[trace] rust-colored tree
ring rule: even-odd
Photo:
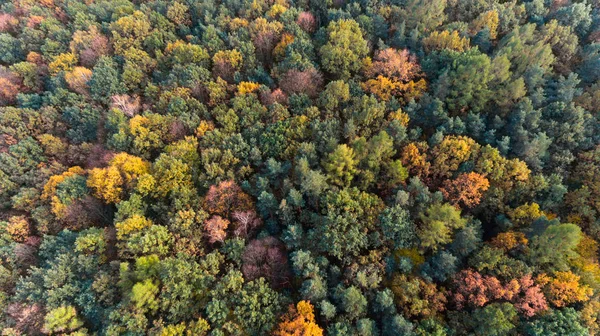
[[[229,218],[232,213],[238,211],[247,211],[253,209],[253,203],[251,197],[247,194],[233,181],[224,181],[216,185],[210,187],[205,197],[204,202],[206,210],[210,213],[224,217]]]
[[[19,77],[5,68],[0,67],[0,105],[8,105],[13,104],[16,100],[16,98],[21,89],[21,81]]]
[[[280,86],[283,91],[289,95],[294,94],[303,93],[314,98],[319,93],[323,82],[323,78],[319,71],[314,68],[311,68],[301,71],[294,69],[290,70],[280,77]]]
[[[204,224],[204,230],[209,242],[213,244],[217,242],[223,242],[227,235],[226,229],[227,229],[229,225],[229,221],[219,216],[214,216],[207,220]]]
[[[488,179],[482,175],[477,173],[472,172],[470,173],[463,173],[453,180],[446,180],[440,190],[446,199],[453,205],[458,205],[468,208],[477,206],[481,201],[484,192],[487,191],[490,185]]]
[[[415,56],[410,54],[408,50],[398,50],[390,48],[386,49],[377,51],[371,65],[367,67],[365,74],[369,77],[374,77],[381,75],[403,82],[407,82],[420,75],[420,67],[416,60]]]

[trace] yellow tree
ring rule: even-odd
[[[77,62],[76,56],[72,53],[64,53],[56,56],[52,62],[48,66],[51,74],[56,74],[61,71],[71,71]]]
[[[495,10],[491,10],[486,12],[482,13],[473,21],[472,21],[470,30],[473,35],[486,28],[489,30],[490,39],[495,40],[497,37],[497,31],[499,20],[498,12]]]
[[[570,271],[564,272],[554,272],[554,278],[539,277],[541,283],[547,282],[545,288],[545,293],[551,303],[557,307],[564,307],[577,302],[583,302],[588,301],[593,293],[593,289],[588,286],[580,283],[580,277]]]
[[[433,172],[436,177],[443,178],[449,177],[452,173],[458,169],[461,164],[469,160],[474,154],[478,152],[480,147],[473,139],[463,136],[446,136],[441,143],[432,149],[431,156],[433,158],[432,167]]]
[[[125,153],[118,153],[110,162],[109,167],[103,168],[95,168],[90,171],[88,175],[87,186],[93,190],[95,196],[103,200],[107,203],[117,203],[121,201],[121,197],[125,187],[130,188],[134,188],[136,182],[139,177],[149,172],[149,163],[138,157]]]
[[[84,67],[77,66],[73,68],[73,70],[66,73],[65,75],[65,79],[70,89],[80,94],[87,94],[88,90],[87,82],[91,79],[92,75],[92,71]]]
[[[323,336],[323,329],[318,326],[315,322],[315,318],[312,305],[307,301],[299,301],[296,306],[290,305],[287,314],[284,315],[275,332],[274,333],[275,336]]]
[[[123,180],[119,171],[116,167],[109,167],[105,168],[95,168],[88,172],[87,186],[92,189],[95,196],[103,200],[107,203],[117,203],[121,201],[121,199]]]
[[[448,49],[457,51],[462,52],[468,49],[470,43],[469,39],[465,37],[461,37],[457,31],[450,32],[446,30],[441,32],[435,31],[425,38],[422,41],[424,47],[427,51]]]

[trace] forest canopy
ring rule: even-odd
[[[2,335],[124,335],[425,336],[600,335],[600,2],[588,0],[0,0],[0,329]]]

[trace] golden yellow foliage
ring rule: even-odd
[[[471,34],[475,34],[484,29],[487,28],[489,29],[490,39],[494,41],[497,37],[497,31],[499,20],[499,18],[497,10],[491,10],[480,14],[471,24]]]
[[[82,94],[86,94],[88,87],[87,83],[91,79],[92,75],[92,71],[84,67],[77,66],[70,71],[65,74],[65,79],[70,89],[78,93]]]
[[[287,46],[294,42],[294,36],[290,34],[286,33],[284,33],[281,38],[280,42],[276,45],[273,51],[273,55],[278,58],[281,58],[285,56],[285,50]]]
[[[551,278],[545,288],[545,290],[548,300],[557,307],[563,307],[574,303],[587,301],[593,293],[593,290],[589,286],[580,284],[580,276],[568,271],[564,272],[555,272],[553,278]]]
[[[196,130],[196,132],[195,132],[197,137],[203,137],[206,132],[214,130],[215,126],[214,125],[211,121],[202,120]]]
[[[584,324],[588,329],[590,333],[589,336],[595,336],[600,334],[600,326],[599,322],[600,314],[600,301],[596,298],[585,303],[582,310],[580,311],[580,315],[582,320]]]
[[[213,57],[213,63],[227,63],[231,65],[234,69],[238,69],[241,67],[243,59],[241,53],[236,50],[221,50],[216,53]]]
[[[389,78],[380,75],[374,79],[370,79],[363,83],[362,86],[364,90],[377,96],[382,100],[387,101],[391,99],[396,93],[399,87],[400,83],[394,81]]]
[[[388,116],[388,120],[392,121],[393,120],[398,120],[402,126],[407,127],[410,121],[410,118],[408,114],[402,111],[402,109],[398,109],[398,110],[391,112]]]
[[[44,186],[42,194],[42,199],[47,200],[51,198],[55,194],[57,186],[67,178],[76,175],[85,175],[85,170],[78,166],[73,166],[66,171],[61,174],[50,177],[48,181]]]
[[[239,84],[238,85],[238,95],[242,95],[255,92],[260,86],[260,84],[252,82],[244,82],[244,81]]]
[[[146,161],[139,157],[123,152],[114,156],[110,162],[110,166],[117,168],[124,180],[125,184],[130,184],[134,182],[138,177],[149,172],[150,168],[150,163]]]
[[[25,242],[27,238],[31,235],[31,227],[27,217],[23,216],[13,216],[9,218],[8,224],[6,227],[6,231],[11,237],[15,242],[21,242],[19,243]]]
[[[56,190],[58,185],[63,182],[66,178],[71,177],[77,175],[85,175],[85,170],[78,166],[75,166],[70,168],[65,172],[61,174],[50,177],[48,181],[44,186],[43,191],[41,196],[43,200],[50,200],[52,212],[59,218],[63,217],[66,205],[62,203],[56,195]]]
[[[229,26],[232,31],[234,31],[242,27],[247,27],[249,23],[248,22],[246,19],[235,17],[237,18],[233,18],[229,23]]]
[[[411,99],[415,99],[420,97],[427,89],[427,83],[425,79],[421,79],[418,81],[412,81],[412,80],[407,83],[400,83],[397,88],[400,93],[401,93],[402,97],[405,102],[409,102]]]
[[[74,69],[72,68],[77,64],[77,60],[75,54],[71,53],[64,53],[56,56],[53,61],[49,65],[49,70],[51,74],[56,74],[61,71],[69,72]]]
[[[269,10],[266,14],[268,17],[272,18],[276,18],[287,11],[287,8],[284,6],[280,4],[274,4]]]
[[[133,216],[121,222],[114,224],[117,231],[117,239],[121,240],[130,234],[141,230],[152,225],[152,221],[142,216],[138,215],[133,215]]]
[[[106,168],[95,168],[88,172],[87,186],[93,190],[93,195],[100,199],[101,199],[107,203],[117,203],[121,201],[121,195],[123,191],[123,180],[119,171],[116,167],[111,166]]]
[[[422,41],[424,47],[427,51],[447,49],[456,50],[454,51],[462,52],[469,49],[470,42],[468,38],[464,37],[460,37],[459,33],[456,31],[450,32],[446,30],[441,32],[435,31],[425,38]]]
[[[491,240],[492,245],[505,251],[511,250],[518,246],[527,246],[528,240],[523,233],[519,232],[510,231],[508,232],[504,232],[499,234]]]
[[[299,301],[295,308],[292,304],[289,308],[288,313],[284,315],[275,332],[274,333],[275,336],[323,336],[323,331],[315,322],[315,318],[312,305],[307,301]]]

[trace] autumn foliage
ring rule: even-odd
[[[211,186],[205,196],[204,202],[206,210],[210,213],[225,217],[229,217],[233,213],[237,211],[244,211],[251,210],[253,206],[253,202],[249,195],[243,192],[241,188],[233,181],[224,181],[216,185]]]
[[[274,333],[275,336],[323,336],[323,330],[315,322],[314,306],[307,301],[301,301],[294,305],[290,305],[287,313],[282,316],[282,319]]]

